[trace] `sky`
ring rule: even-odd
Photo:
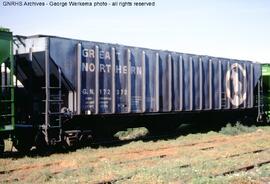
[[[11,29],[14,34],[23,35],[29,35],[44,34],[93,41],[113,43],[156,49],[166,50],[203,55],[255,61],[256,62],[270,63],[270,0],[126,0],[132,2],[137,1],[155,1],[155,7],[48,7],[24,7],[4,6],[4,0],[0,0],[0,25]],[[95,2],[95,0],[72,0],[75,1],[90,1]],[[49,2],[49,0],[37,0],[35,1]],[[113,2],[113,0],[101,0],[99,1]],[[123,2],[124,0],[120,0],[117,2]]]

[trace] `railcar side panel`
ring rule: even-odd
[[[110,44],[73,40],[51,37],[49,46],[50,56],[53,61],[62,68],[63,74],[76,89],[76,73],[73,68],[76,68],[76,45],[82,43],[82,50],[81,57],[82,61],[81,98],[82,113],[91,112],[91,114],[134,113],[145,113],[179,111],[196,111],[247,108],[252,108],[256,106],[256,100],[254,97],[257,90],[256,87],[261,76],[261,65],[247,61],[234,60],[205,56],[169,52]]]

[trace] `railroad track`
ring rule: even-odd
[[[175,135],[171,135],[165,134],[164,135],[154,136],[148,136],[144,138],[139,138],[127,140],[116,140],[96,141],[96,142],[89,145],[88,146],[92,147],[101,146],[105,146],[110,147],[115,146],[119,146],[130,143],[136,141],[152,141],[165,139],[164,140],[171,138],[176,136]],[[116,153],[112,155],[122,155],[140,153],[147,151],[151,152],[152,151],[164,150],[172,148],[185,147],[190,147],[195,146],[201,144],[205,144],[219,142],[223,142],[230,141],[230,139],[226,138],[216,138],[211,140],[201,141],[191,143],[174,145],[170,146],[165,146],[158,148],[150,149],[144,150],[146,149],[140,150],[123,152],[121,153]],[[37,150],[33,149],[32,151],[27,154],[27,156],[33,157],[38,156],[49,156],[50,154],[57,153],[61,153],[70,151],[74,151],[72,150],[49,150],[45,152],[38,152]],[[1,158],[10,158],[8,157],[14,158],[12,157],[19,158],[23,157],[26,155],[23,153],[10,151],[3,154]],[[206,150],[215,148],[212,146],[208,146],[210,147],[201,148],[201,150]],[[97,158],[102,158],[105,156],[101,156]],[[245,136],[250,138],[250,135]]]
[[[120,146],[136,141],[151,141],[171,139],[180,136],[179,134],[162,134],[164,135],[151,136],[147,136],[142,138],[138,138],[126,140],[117,140],[119,139],[111,140],[98,140],[92,143],[77,148],[87,147],[89,146],[94,148],[98,148],[99,146],[110,147],[116,146]],[[71,148],[71,150],[65,149],[67,150],[57,150],[49,149],[43,152],[38,152],[35,148],[28,153],[27,152],[27,156],[48,156],[51,154],[55,153],[73,151]],[[26,153],[16,152],[15,152],[11,150],[11,151],[3,153],[0,158],[6,158],[13,157],[17,158],[24,157]],[[165,149],[182,146],[186,147],[187,146],[194,146],[198,144],[211,143],[219,141],[219,139],[215,139],[215,140],[206,141],[202,142],[198,142],[176,146],[170,146],[159,148],[161,149]],[[124,154],[135,153],[139,153],[144,151],[146,150],[140,150],[142,151],[128,152],[122,153]]]
[[[6,174],[10,174],[10,173],[22,170],[31,169],[33,169],[43,167],[48,167],[54,165],[60,164],[62,162],[56,162],[52,163],[38,165],[35,165],[23,167],[13,169],[5,170],[0,171],[0,175]]]
[[[223,159],[231,158],[240,156],[249,154],[253,154],[262,152],[266,151],[270,151],[270,146],[269,148],[263,149],[259,149],[252,151],[245,152],[241,153],[233,154],[228,156],[222,157],[218,157],[214,159],[210,159],[203,162],[206,162],[213,161]],[[146,160],[149,160],[157,158],[166,158],[170,155],[162,154],[161,155],[153,156],[140,159],[136,159],[125,161],[121,161],[117,163],[114,164],[125,164],[135,162]],[[177,167],[189,167],[193,164],[185,164],[183,165]]]
[[[89,146],[94,148],[98,148],[99,146],[110,147],[116,146],[120,146],[136,141],[147,141],[166,140],[176,138],[180,136],[182,136],[177,132],[173,134],[166,134],[151,136],[150,135],[143,137],[133,139],[125,140],[121,140],[117,139],[113,140],[98,140],[92,143],[79,147],[77,148],[87,147]],[[152,151],[153,151],[172,148],[179,147],[184,147],[195,146],[201,144],[213,143],[218,142],[226,141],[229,139],[227,138],[216,138],[216,139],[205,141],[200,141],[192,143],[183,144],[172,146],[165,146],[157,149],[153,149]],[[54,150],[50,149],[44,152],[38,152],[38,151],[34,149],[28,153],[27,152],[27,156],[38,156],[36,155],[44,156],[48,156],[51,154],[55,153],[73,151],[72,149],[70,150],[64,150],[58,149]],[[14,152],[10,151],[3,154],[0,158],[16,157],[17,158],[24,157],[26,153]],[[119,154],[123,154],[138,153],[143,152],[146,150],[139,150],[132,152],[119,153]],[[147,151],[151,151],[152,150],[147,150]],[[207,148],[210,149],[212,148]]]
[[[211,177],[224,176],[238,172],[251,170],[252,169],[257,166],[258,167],[270,163],[270,160],[267,161],[259,162],[232,170],[221,173],[213,176],[208,176]],[[28,169],[34,169],[44,167],[49,167],[51,166],[60,164],[62,162],[56,162],[52,163],[23,167],[14,169],[0,171],[0,176],[6,174],[10,174],[17,171]],[[259,153],[263,152],[268,151],[270,150],[270,146],[269,148],[262,149],[258,149],[251,151],[233,154],[223,157],[218,157],[213,159],[209,159],[202,162],[208,162],[222,159],[226,159],[235,157],[239,157],[243,155]],[[141,161],[154,159],[158,158],[159,159],[164,159],[168,157],[169,155],[164,154],[160,154],[160,155],[153,156],[140,159],[136,159],[125,161],[121,161],[114,164],[128,164]],[[137,172],[134,172],[130,175],[112,179],[110,180],[95,182],[95,184],[108,184],[118,182],[116,181],[121,181],[131,179],[134,175],[138,174],[138,170]],[[170,168],[173,169],[179,168],[183,169],[188,167],[192,167],[192,163],[187,163],[189,164],[184,164],[176,167]],[[21,179],[19,178],[14,178],[9,180],[1,181],[2,182],[13,182],[18,181]],[[209,150],[214,148],[212,147],[206,147],[198,150]],[[51,173],[51,174],[56,175],[62,172],[60,171],[56,171]],[[78,169],[70,169],[70,171],[75,171]]]
[[[215,175],[214,177],[221,176],[225,176],[231,174],[232,174],[243,171],[248,171],[255,168],[256,167],[260,167],[262,166],[270,163],[270,160],[266,160],[268,161],[264,161],[253,164],[238,168],[239,169],[236,169],[228,171]]]
[[[22,181],[22,178],[14,178],[10,179],[7,179],[2,181],[0,180],[1,183],[10,183]],[[53,175],[56,175],[61,173],[61,171],[55,171],[50,173]],[[68,169],[70,170],[65,170],[71,172],[73,171],[76,171],[78,169]],[[46,165],[45,163],[44,165]],[[52,165],[54,165],[53,163]]]
[[[120,153],[113,154],[113,155],[130,154],[135,154],[147,151],[154,151],[180,147],[186,147],[195,146],[201,144],[205,144],[219,142],[225,142],[230,141],[230,139],[222,138],[217,138],[219,139],[214,139],[206,141],[201,141],[185,144],[180,144],[171,146],[167,146],[155,149],[145,150],[139,150],[131,152],[131,151]],[[60,162],[54,162],[56,163],[51,163],[39,165],[36,165],[24,167],[0,171],[0,178],[2,174],[3,175],[10,174],[17,171],[28,169],[33,169],[43,167],[48,167],[62,163]],[[207,162],[216,160],[242,156],[242,155],[259,153],[263,152],[268,151],[270,150],[270,148],[267,148],[263,149],[258,149],[250,151],[232,154],[228,156],[224,156],[212,159],[206,160],[203,162]],[[172,155],[164,154],[159,154],[154,156],[146,157],[139,159],[135,159],[117,162],[112,164],[128,164],[141,161],[155,159],[164,159],[169,157]],[[208,176],[211,177],[215,177],[221,175],[226,175],[242,171],[249,170],[255,167],[256,166],[261,166],[270,162],[268,161],[265,161],[261,162],[245,166],[231,171],[227,171],[213,176]],[[127,180],[129,179],[137,173],[132,173],[132,175],[130,175],[106,181],[100,181],[95,183],[113,183],[117,181]],[[206,151],[214,149],[215,149],[216,146],[210,145],[208,146],[202,147],[197,150]],[[192,167],[192,163],[188,163],[176,167],[171,169],[179,168],[183,168]],[[18,178],[17,178],[5,181],[0,181],[1,182],[7,182],[18,181]],[[52,172],[53,175],[56,175],[62,172],[60,171],[56,171],[58,172]],[[124,141],[110,141],[114,143],[119,143]],[[76,169],[71,168],[72,171],[76,171],[78,169],[74,168]],[[128,140],[130,142],[135,140]],[[143,140],[141,139],[135,139],[138,140]],[[98,161],[94,161],[92,162],[96,162]],[[163,137],[165,137],[164,134]],[[157,136],[154,137],[157,138]]]
[[[163,150],[174,148],[183,147],[190,147],[202,144],[208,144],[212,143],[221,142],[226,143],[224,142],[229,142],[232,140],[229,138],[215,138],[215,139],[203,141],[193,142],[194,143],[181,144],[169,146],[164,146],[159,148],[149,149],[145,150],[145,149],[133,151],[129,151],[118,153],[110,154],[113,155],[119,155],[134,154],[138,154],[146,151],[149,152],[154,152],[158,151]],[[95,143],[96,144],[102,144],[103,143],[109,146],[122,145],[135,141],[142,140],[142,141],[147,140],[152,140],[156,139],[167,138],[171,136],[169,135],[163,135],[161,136],[153,136],[143,139],[142,139],[124,140],[125,141],[119,140],[110,141]],[[214,149],[213,145],[208,147],[204,147],[200,149],[202,150],[207,150]],[[245,135],[245,137],[250,137],[255,135]],[[103,158],[103,156],[100,156],[100,158]]]
[[[262,166],[270,163],[270,159],[266,161],[259,162],[245,166],[232,170],[231,170],[217,174],[213,176],[207,176],[210,177],[210,178],[232,174],[243,171],[247,171],[252,169],[256,167],[260,167]],[[268,148],[262,149],[258,149],[251,151],[241,153],[233,154],[228,156],[222,157],[218,157],[213,159],[209,159],[202,162],[204,163],[214,161],[222,159],[226,159],[235,157],[239,157],[243,155],[259,153],[267,151],[270,151],[270,147]],[[138,174],[138,171],[132,174],[118,178],[110,179],[112,180],[100,181],[94,183],[96,184],[109,184],[114,183],[120,181],[131,179],[134,175]],[[132,162],[136,162],[146,160],[158,158],[160,159],[167,158],[168,155],[156,155],[158,156],[149,157],[141,159],[137,159],[126,161],[122,161],[117,164],[127,164]],[[183,169],[185,168],[192,167],[192,164],[190,163],[186,164],[185,164],[175,167],[174,167],[170,169],[175,169],[179,168]]]

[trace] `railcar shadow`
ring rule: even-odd
[[[211,131],[216,132],[220,132],[220,130],[228,124],[228,122],[224,123],[212,123],[206,122],[208,123],[183,123],[178,126],[174,131],[166,132],[161,132],[153,134],[149,132],[143,135],[133,138],[122,140],[118,138],[107,140],[98,141],[81,145],[79,146],[67,149],[63,149],[62,147],[51,147],[43,151],[37,150],[34,146],[30,151],[26,153],[22,153],[17,151],[5,151],[0,157],[1,158],[5,158],[18,159],[26,157],[45,157],[49,156],[53,154],[59,154],[73,152],[79,149],[87,148],[88,147],[94,149],[106,148],[119,147],[130,143],[136,141],[151,142],[155,142],[165,140],[173,140],[178,138],[181,136],[186,136],[190,134],[195,134],[199,133],[202,134],[207,133]],[[243,125],[248,127],[255,126],[268,126],[270,125],[258,123],[243,123]],[[234,123],[230,123],[232,127],[237,123],[235,122]]]
[[[111,142],[111,141],[106,142],[106,141],[102,142],[98,142],[91,145],[92,148],[96,148],[97,149],[103,147],[109,148],[112,147],[122,146],[131,142],[137,141],[150,142],[152,141],[155,142],[163,140],[173,140],[178,138],[181,136],[186,136],[190,134],[199,134],[197,133],[204,134],[212,131],[215,132],[219,132],[225,127],[229,124],[233,127],[238,123],[236,122],[226,122],[220,123],[208,122],[204,124],[194,123],[183,123],[177,127],[174,131],[166,132],[167,131],[161,132],[163,131],[153,134],[152,134],[148,131],[147,135],[136,137],[138,138],[134,138],[127,140]],[[260,126],[268,126],[270,125],[259,123],[253,123],[247,122],[241,124],[246,127],[250,127],[255,126],[255,127]]]
[[[33,147],[30,151],[26,153],[22,152],[19,152],[13,149],[14,150],[9,150],[4,152],[0,157],[1,158],[6,159],[4,158],[14,159],[18,159],[26,157],[34,158],[37,157],[44,157],[49,156],[56,153],[67,153],[75,150],[68,150],[57,148],[49,148],[48,150],[40,151]]]

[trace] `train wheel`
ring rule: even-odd
[[[14,146],[18,151],[22,153],[26,153],[29,152],[32,147],[32,145],[30,141],[25,140],[22,138],[18,139],[14,141]]]
[[[36,148],[39,153],[45,153],[49,150],[49,146],[47,144],[45,140],[45,136],[44,135],[42,132],[39,132],[36,136],[35,140],[35,144]]]
[[[1,137],[0,139],[0,155],[3,154],[4,150],[4,141]]]

